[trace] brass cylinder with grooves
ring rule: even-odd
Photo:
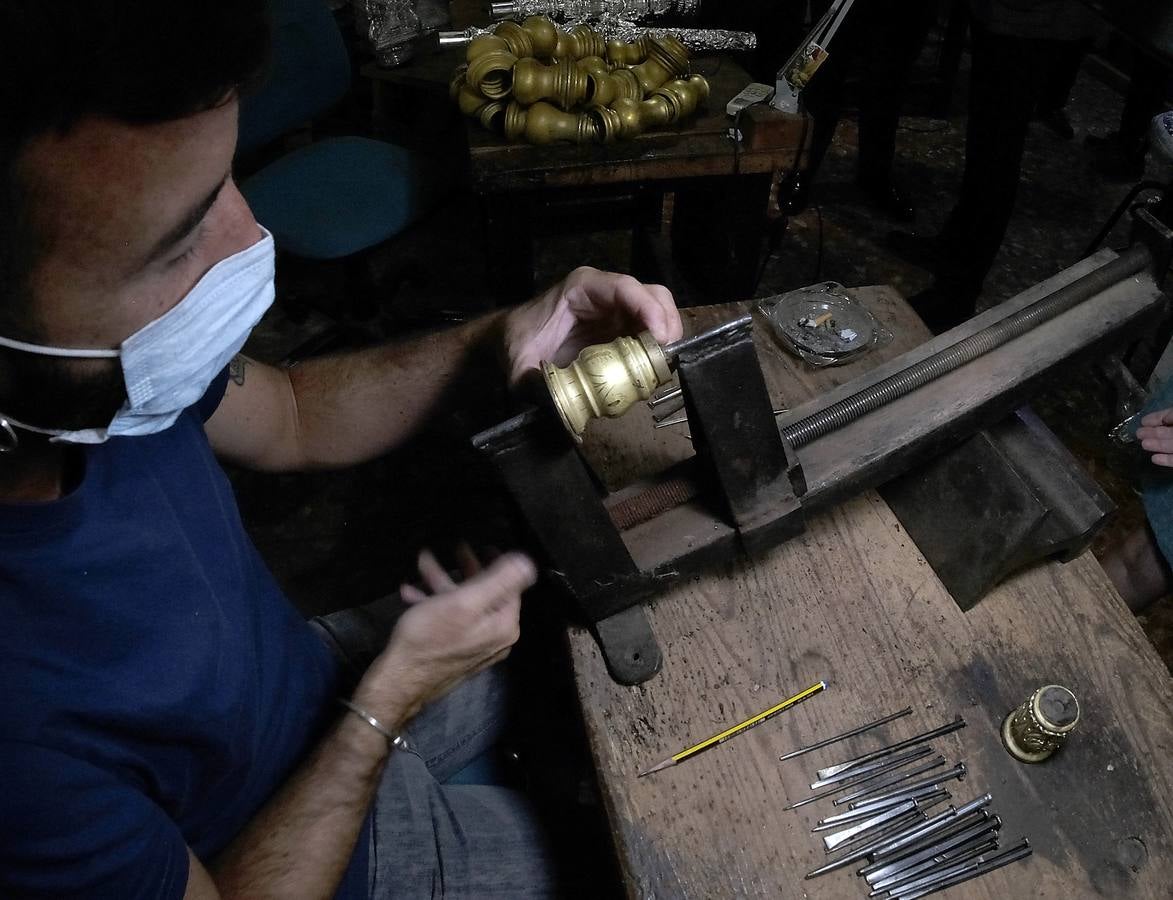
[[[543,101],[538,101],[528,108],[513,100],[506,109],[503,123],[505,138],[512,142],[527,141],[532,144],[540,145],[557,142],[584,143],[595,143],[598,139],[598,123],[585,112],[579,113],[564,112]]]
[[[608,343],[584,348],[569,366],[561,369],[546,361],[541,362],[541,371],[554,405],[563,423],[577,442],[581,437],[591,419],[620,417],[636,402],[648,399],[657,388],[671,380],[672,374],[668,360],[662,349],[649,332],[645,331],[637,337],[621,337]]]
[[[1075,695],[1067,687],[1051,684],[1039,688],[1022,704],[1006,716],[1001,728],[1003,744],[1011,755],[1023,762],[1036,763],[1046,760],[1064,744],[1080,720],[1080,707]]]
[[[531,105],[541,100],[549,100],[568,111],[586,99],[591,86],[587,72],[577,66],[573,60],[565,59],[556,61],[550,65],[544,65],[535,58],[530,57],[519,60],[514,67],[512,93],[515,100],[523,105]]]
[[[513,69],[518,60],[512,53],[500,50],[492,50],[477,57],[470,62],[465,76],[467,84],[491,100],[502,99],[511,93],[513,82]]]

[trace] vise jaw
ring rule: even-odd
[[[752,555],[804,530],[801,500],[805,485],[798,459],[781,434],[753,344],[751,318],[745,318],[662,349],[678,374],[696,455],[621,503],[610,502],[579,450],[574,436],[553,404],[532,408],[472,438],[474,446],[491,458],[542,553],[545,573],[570,596],[591,627],[613,677],[623,685],[643,682],[658,672],[663,658],[641,604],[685,571],[740,550]],[[695,549],[673,539],[673,517],[709,520],[718,537]]]

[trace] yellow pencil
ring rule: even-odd
[[[824,681],[819,681],[810,687],[780,702],[766,710],[731,727],[720,733],[700,742],[665,759],[638,775],[641,777],[677,764],[690,757],[720,744],[757,725],[793,706],[824,690],[827,686]]]

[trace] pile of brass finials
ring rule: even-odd
[[[581,143],[607,143],[632,137],[650,129],[673,124],[692,115],[709,94],[709,83],[700,75],[689,76],[689,53],[672,35],[642,37],[632,43],[605,40],[587,25],[575,25],[564,31],[544,16],[533,16],[519,24],[510,20],[499,23],[493,34],[476,36],[467,47],[467,64],[458,68],[450,84],[451,92],[462,112],[510,140],[541,144],[562,141]]]

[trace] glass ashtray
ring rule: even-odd
[[[758,306],[769,322],[775,335],[786,349],[814,365],[830,365],[841,364],[865,352],[882,338],[883,332],[873,315],[857,301],[847,295],[842,285],[836,282],[823,282],[759,301]]]

